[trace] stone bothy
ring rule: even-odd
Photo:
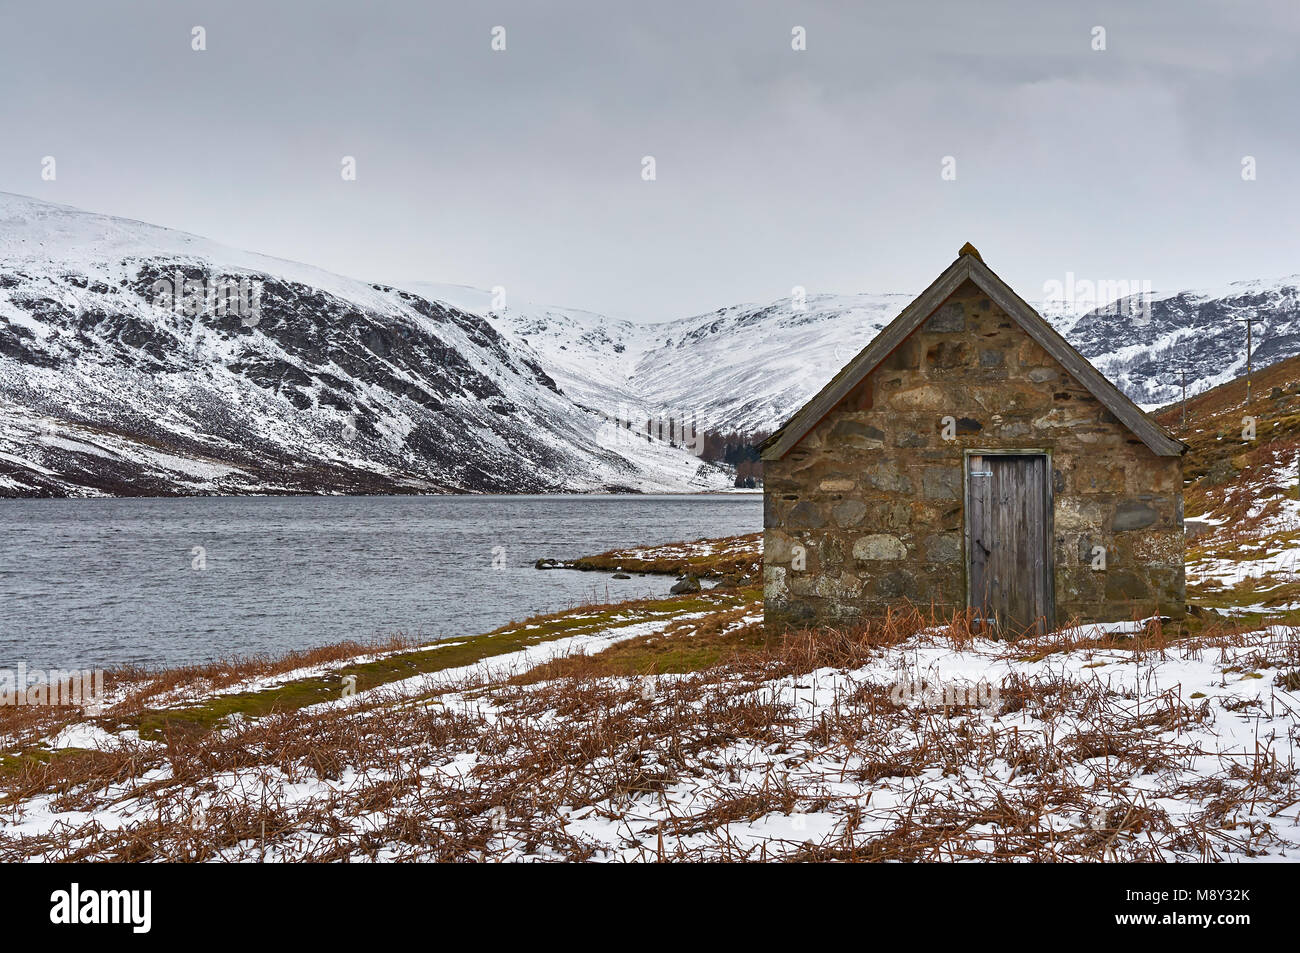
[[[1100,374],[966,246],[949,268],[763,445],[765,509],[764,560],[765,608],[768,625],[838,625],[907,603],[947,616],[968,608],[1007,635],[1080,621],[1130,620],[1157,614],[1180,617],[1185,609],[1182,454],[1186,449]]]

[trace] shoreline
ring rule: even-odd
[[[295,491],[247,493],[181,493],[164,495],[150,494],[133,495],[107,494],[67,495],[0,495],[0,502],[37,500],[42,501],[139,500],[226,499],[275,499],[302,498],[306,499],[443,498],[525,499],[574,498],[643,499],[709,497],[722,499],[732,497],[762,497],[764,492],[760,489],[727,490],[624,492],[598,491],[559,491],[547,493],[500,493],[465,491],[443,493],[415,492],[406,493],[306,492]]]

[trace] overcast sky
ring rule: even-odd
[[[1093,280],[1143,279],[1168,289],[1300,273],[1300,3],[1210,0],[1087,2],[706,2],[312,2],[0,2],[0,189],[179,228],[239,246],[378,281],[423,280],[506,288],[511,296],[654,320],[808,291],[920,291],[968,240],[1028,299],[1068,271]],[[57,181],[41,181],[41,157],[57,158]],[[506,51],[492,51],[492,27],[505,26]],[[1254,156],[1258,178],[1242,180],[1242,157]],[[356,157],[356,181],[341,177],[343,156]],[[206,29],[206,51],[192,50],[192,27]],[[806,29],[806,51],[792,50],[793,27]],[[643,180],[643,156],[654,156],[656,180]],[[941,177],[945,155],[955,158],[955,180]],[[1096,26],[1105,28],[1105,51],[1093,50]]]

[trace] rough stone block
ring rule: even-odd
[[[950,333],[961,332],[966,329],[965,312],[961,303],[954,301],[942,306],[922,324],[922,331],[929,333]]]
[[[904,543],[896,536],[888,534],[874,534],[858,538],[853,545],[853,555],[855,559],[862,561],[893,560],[904,559],[907,555],[907,549]]]
[[[1112,528],[1117,532],[1141,529],[1152,526],[1159,520],[1159,514],[1156,508],[1145,502],[1132,500],[1126,500],[1117,505]]]
[[[825,525],[825,520],[817,504],[810,501],[804,501],[799,503],[790,510],[787,519],[788,525],[794,528],[819,528]]]
[[[866,449],[878,449],[884,446],[885,433],[876,427],[856,421],[847,419],[836,422],[830,436],[844,446]]]
[[[933,534],[926,537],[924,542],[927,561],[938,563],[952,563],[959,562],[962,557],[962,538],[956,534],[948,533],[944,534]]]
[[[832,506],[832,516],[836,524],[842,527],[848,528],[856,526],[860,523],[868,511],[867,505],[858,500],[845,500]]]
[[[959,467],[926,467],[922,472],[923,496],[927,499],[942,499],[959,498],[962,492],[962,473]]]

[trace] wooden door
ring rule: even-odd
[[[1046,456],[1041,454],[996,455],[968,456],[967,492],[969,605],[1002,636],[1013,638],[1032,630],[1042,632],[1051,622],[1050,506]]]

